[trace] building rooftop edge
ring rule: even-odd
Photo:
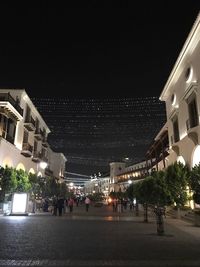
[[[165,101],[166,97],[166,94],[173,78],[176,72],[184,57],[187,51],[193,40],[195,32],[197,31],[198,27],[200,27],[200,12],[199,12],[195,21],[191,29],[180,53],[177,59],[166,83],[163,90],[162,91],[159,98],[161,101]]]

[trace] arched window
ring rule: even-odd
[[[192,161],[192,167],[194,167],[194,166],[199,164],[200,162],[200,145],[196,146],[196,148],[194,150]]]

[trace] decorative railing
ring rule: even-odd
[[[10,94],[11,93],[0,93],[0,102],[5,102],[3,101],[8,102],[9,102],[18,112],[22,117],[23,115],[23,110],[19,105],[18,101],[15,100]]]
[[[33,145],[32,147],[29,143],[23,143],[22,150],[24,151],[28,151],[32,153],[33,149]]]
[[[35,128],[35,121],[31,115],[30,117],[29,117],[25,119],[25,123],[31,123]]]

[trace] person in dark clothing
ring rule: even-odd
[[[52,202],[53,208],[53,215],[56,216],[57,216],[57,199],[55,196],[53,199],[53,204]]]
[[[70,210],[70,212],[73,212],[73,209],[74,201],[72,197],[68,200],[68,206]]]
[[[86,197],[85,201],[86,209],[87,213],[88,212],[90,203],[91,203],[90,199],[87,197]]]
[[[57,202],[58,212],[59,212],[59,216],[62,216],[62,211],[64,207],[64,199],[63,198],[59,198]]]
[[[49,204],[47,199],[45,199],[43,205],[43,210],[44,212],[48,212],[48,208]]]

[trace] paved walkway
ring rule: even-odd
[[[142,222],[144,217],[143,214],[143,210],[139,210],[139,216],[136,216],[136,214],[135,210],[131,210],[128,208],[123,210],[123,212],[113,212],[112,207],[111,205],[107,206],[97,207],[93,207],[95,206],[91,205],[88,212],[86,212],[85,207],[84,205],[79,205],[78,207],[74,206],[73,212],[70,213],[69,211],[63,214],[63,217],[70,220],[94,220],[99,221],[97,220],[114,221],[129,221]],[[177,219],[170,217],[172,216],[167,215],[164,219],[164,223],[167,225],[172,225],[178,229],[193,236],[195,238],[200,239],[200,227],[195,226],[193,222],[190,222],[181,218],[182,219]],[[37,212],[34,214],[30,214],[30,216],[51,216],[53,215],[49,212]],[[156,219],[154,213],[150,210],[148,214],[149,222],[151,222],[156,223]]]
[[[0,242],[0,266],[79,266],[101,266],[112,267],[117,266],[124,267],[128,266],[137,267],[165,266],[172,267],[184,267],[200,266],[200,256],[199,252],[200,242],[200,228],[194,226],[188,222],[167,217],[164,221],[165,225],[165,234],[159,237],[156,232],[156,223],[154,214],[149,212],[149,223],[143,223],[143,210],[137,217],[133,211],[126,210],[122,213],[116,213],[112,211],[112,207],[91,207],[87,213],[84,206],[75,207],[73,212],[64,214],[62,217],[54,216],[50,213],[38,213],[27,216],[5,216],[0,218],[0,227],[1,231]]]
[[[137,216],[135,210],[130,210],[129,208],[125,209],[124,208],[122,212],[113,212],[112,207],[111,205],[104,205],[101,207],[95,207],[94,205],[90,205],[88,213],[87,210],[86,212],[85,205],[79,205],[78,207],[74,205],[73,211],[71,212],[70,213],[68,209],[67,212],[64,212],[63,216],[68,218],[81,219],[85,218],[86,219],[93,219],[97,220],[99,219],[118,220],[137,220],[137,217],[140,221],[141,220],[141,216],[143,216],[143,211],[140,212],[140,216]],[[52,216],[51,212],[44,212],[38,211],[35,213],[30,214],[30,216],[42,215],[43,216]]]

